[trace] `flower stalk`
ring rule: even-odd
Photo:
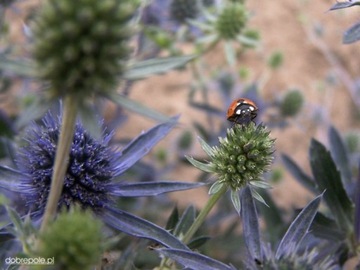
[[[228,189],[226,185],[222,185],[222,187],[215,193],[211,195],[211,196],[204,207],[200,212],[196,218],[194,222],[190,227],[181,240],[184,244],[188,244],[193,236],[204,222],[207,216],[222,196],[226,193],[227,189]],[[164,258],[161,263],[159,269],[160,270],[167,269],[169,268],[166,268],[169,261],[169,259],[168,258]]]
[[[189,243],[189,242],[194,235],[200,227],[204,222],[207,216],[212,209],[218,201],[225,193],[228,189],[226,185],[223,185],[220,189],[219,191],[212,195],[206,204],[197,217],[194,222],[184,236],[182,240],[185,244]]]
[[[53,172],[50,190],[40,230],[42,232],[44,231],[48,224],[54,216],[57,210],[60,197],[63,187],[65,176],[67,170],[72,141],[73,141],[76,119],[78,105],[79,101],[77,96],[73,95],[66,95],[64,101],[63,109],[62,122],[60,133],[59,141],[57,147]]]

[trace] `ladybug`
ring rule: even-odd
[[[257,105],[251,100],[246,98],[240,98],[235,100],[234,100],[229,107],[227,113],[227,120],[231,122],[243,125],[248,124],[256,118],[258,109]]]

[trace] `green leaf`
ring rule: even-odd
[[[9,205],[10,201],[2,194],[0,194],[0,206],[4,206]],[[1,226],[4,224],[0,223],[0,227]]]
[[[225,184],[218,181],[214,182],[216,183],[213,183],[209,190],[209,195],[211,195],[215,194],[220,191]]]
[[[335,243],[339,243],[345,241],[346,237],[345,233],[339,230],[338,226],[334,220],[329,218],[322,214],[323,213],[318,212],[315,217],[313,221],[310,229],[312,233],[313,234],[317,237],[324,239],[326,239]]]
[[[206,140],[210,138],[211,138],[211,136],[205,127],[199,122],[193,122],[192,124],[193,126],[200,135],[198,135],[205,139]]]
[[[180,219],[175,229],[173,234],[178,237],[179,237],[185,234],[189,229],[193,223],[195,219],[195,208],[191,205],[185,210]]]
[[[140,62],[135,63],[124,75],[124,79],[131,80],[136,80],[145,78],[155,74],[160,74],[164,73],[173,69],[182,67],[190,61],[196,57],[193,55],[187,55],[185,56],[173,57],[159,58],[147,60]]]
[[[198,139],[202,148],[208,156],[213,157],[214,155],[214,151],[211,146],[206,143],[201,137],[198,137]]]
[[[211,239],[211,237],[207,236],[202,236],[195,238],[189,242],[188,247],[192,250],[198,249],[199,248],[203,246],[207,241]]]
[[[351,232],[352,228],[352,220],[354,208],[343,187],[339,171],[338,171],[334,162],[329,152],[321,143],[313,139],[311,142],[310,151],[310,163],[313,175],[320,191],[326,191],[324,195],[324,200],[331,212],[340,228],[347,232]]]
[[[350,44],[355,42],[359,40],[360,40],[360,22],[357,22],[356,24],[352,26],[348,29],[345,32],[343,36],[343,43],[346,44]]]
[[[276,254],[276,258],[277,260],[284,256],[291,255],[295,254],[296,250],[299,246],[302,240],[307,233],[312,222],[317,212],[317,210],[321,201],[322,195],[319,195],[306,206],[300,213],[292,223],[288,229],[286,233],[282,239],[278,247]]]
[[[169,218],[168,219],[168,220],[165,227],[166,230],[171,230],[175,229],[177,222],[178,224],[179,219],[179,215],[178,208],[175,206]]]
[[[242,207],[241,216],[243,224],[243,228],[245,237],[245,242],[248,250],[253,260],[257,260],[257,261],[261,262],[263,258],[262,253],[260,237],[259,222],[255,204],[253,198],[251,190],[249,186],[246,186],[243,190],[241,196],[241,203]]]
[[[20,76],[29,77],[35,77],[36,75],[35,69],[34,67],[34,63],[26,59],[11,59],[4,56],[0,56],[0,71],[2,71],[12,73]]]
[[[206,172],[212,173],[213,171],[213,166],[212,168],[211,164],[205,163],[199,161],[194,159],[194,158],[187,156],[185,156],[188,161],[194,166],[199,169]]]
[[[349,0],[345,2],[338,2],[331,7],[330,10],[334,10],[346,8],[351,7],[356,5],[360,5],[360,1],[358,0]]]
[[[352,179],[352,177],[349,159],[348,153],[346,148],[337,130],[333,127],[332,126],[329,130],[329,134],[330,148],[331,152],[333,155],[334,160],[337,165],[338,166],[342,176],[343,183],[350,183]]]
[[[264,181],[258,180],[256,181],[250,181],[250,185],[252,185],[252,186],[264,189],[271,189],[272,187],[269,183]]]
[[[216,34],[209,34],[204,36],[203,36],[196,39],[196,43],[201,45],[204,44],[212,44],[209,47],[211,46],[215,46],[213,44],[216,44],[219,40],[219,36]]]
[[[23,221],[22,221],[20,216],[19,215],[13,208],[6,206],[6,209],[9,216],[14,226],[16,235],[19,236],[21,236],[25,234],[24,229]]]
[[[4,112],[1,109],[0,111],[0,137],[13,137],[15,134],[14,125],[13,127],[13,122],[9,116]]]
[[[242,35],[240,36],[238,36],[237,39],[241,44],[248,46],[255,47],[259,46],[260,43],[259,40],[249,37]]]
[[[261,203],[267,206],[268,208],[269,206],[260,194],[253,188],[251,188],[252,196]]]
[[[295,179],[305,187],[315,194],[318,194],[318,189],[317,189],[315,181],[302,170],[288,155],[284,154],[281,155],[284,164],[285,166],[295,178]]]
[[[234,66],[236,61],[236,52],[234,48],[230,42],[225,42],[224,45],[224,49],[225,55],[227,62],[230,66]]]
[[[115,103],[127,109],[144,116],[155,120],[159,122],[164,122],[169,121],[170,118],[164,115],[157,111],[147,107],[140,103],[136,101],[129,99],[126,97],[122,95],[120,95],[116,93],[113,93],[106,96]]]
[[[240,215],[241,208],[241,204],[239,194],[239,192],[235,190],[231,190],[231,200],[234,207],[237,213]]]

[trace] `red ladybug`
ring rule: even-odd
[[[246,98],[240,98],[238,99],[233,101],[229,107],[227,113],[227,119],[228,121],[243,125],[248,124],[256,118],[258,109],[257,105],[251,100]]]

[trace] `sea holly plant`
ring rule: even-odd
[[[283,160],[286,166],[296,179],[308,189],[314,193],[324,192],[323,199],[328,209],[326,213],[318,213],[315,218],[311,228],[313,234],[318,237],[330,243],[328,247],[333,253],[333,258],[337,260],[338,265],[342,266],[347,260],[355,257],[359,258],[359,252],[360,240],[359,233],[360,229],[359,222],[360,211],[359,198],[359,176],[352,178],[351,168],[351,164],[348,152],[339,134],[335,128],[331,127],[329,131],[330,152],[322,143],[314,139],[312,140],[309,151],[310,161],[312,176],[307,175],[288,155],[283,155]]]
[[[224,52],[227,62],[231,65],[235,65],[236,61],[236,50],[239,43],[244,47],[256,47],[258,44],[258,33],[247,28],[247,24],[249,17],[249,13],[242,1],[223,1],[215,12],[204,10],[203,12],[205,21],[203,21],[188,19],[189,23],[199,28],[204,33],[202,37],[198,39],[199,45],[205,47],[204,51],[206,52],[214,47],[221,42],[224,44]]]
[[[200,139],[201,146],[211,160],[206,163],[198,161],[191,157],[187,157],[190,163],[199,169],[214,175],[217,179],[210,188],[209,193],[211,196],[207,204],[201,211],[192,226],[184,236],[183,241],[186,243],[190,241],[192,237],[204,221],[209,212],[220,198],[229,190],[232,203],[237,213],[240,214],[241,208],[240,191],[247,186],[251,186],[252,197],[253,196],[262,203],[267,204],[254,188],[270,188],[269,184],[262,180],[262,175],[268,170],[273,159],[274,145],[274,139],[270,138],[270,132],[265,126],[261,124],[257,126],[253,123],[246,125],[235,124],[232,128],[228,129],[225,138],[219,138],[219,145],[211,147],[204,141]]]
[[[208,94],[211,81],[206,75],[214,76],[217,71],[207,64],[204,55],[223,44],[225,48],[225,58],[233,69],[238,63],[239,53],[258,44],[258,33],[247,28],[251,13],[247,10],[245,1],[173,0],[131,1],[97,0],[46,0],[23,24],[26,54],[17,59],[18,50],[13,50],[13,44],[3,47],[4,38],[0,40],[0,81],[9,75],[32,82],[24,88],[25,95],[31,95],[34,86],[43,89],[24,102],[26,109],[21,111],[14,125],[0,114],[1,121],[10,132],[0,132],[9,137],[1,142],[3,147],[1,156],[6,158],[0,167],[0,190],[7,198],[0,210],[0,259],[16,255],[22,258],[43,257],[54,257],[57,269],[146,269],[167,270],[188,269],[199,270],[268,269],[336,269],[343,266],[346,260],[359,254],[359,195],[352,173],[353,165],[335,129],[330,130],[331,155],[322,144],[314,140],[311,145],[310,160],[313,176],[306,175],[289,157],[284,157],[284,161],[297,178],[313,193],[315,198],[303,209],[295,213],[292,223],[288,225],[268,193],[270,186],[266,180],[274,157],[274,140],[270,135],[269,125],[251,123],[242,125],[236,123],[225,131],[226,122],[223,108],[212,107]],[[204,160],[187,156],[188,163],[205,172],[205,179],[213,181],[209,189],[210,199],[198,213],[194,205],[186,206],[181,216],[174,210],[164,228],[156,224],[165,225],[161,218],[169,212],[162,211],[162,205],[171,205],[167,197],[157,195],[204,186],[202,182],[169,181],[165,176],[173,167],[166,164],[168,160],[162,159],[165,169],[154,169],[154,159],[142,160],[178,124],[178,117],[169,117],[128,97],[132,84],[155,74],[162,74],[174,69],[182,69],[190,62],[194,80],[189,98],[189,105],[206,111],[209,132],[198,125],[202,138],[198,140],[208,157]],[[112,101],[121,113],[128,110],[155,120],[154,127],[133,138],[116,141],[114,133],[121,130],[117,127],[109,128],[107,120],[99,121],[101,113],[97,106],[105,99]],[[293,91],[283,98],[279,113],[284,117],[293,117],[301,110],[302,96],[299,91]],[[251,87],[241,86],[241,94],[252,95],[262,114],[266,108],[258,93],[264,84],[253,83]],[[227,105],[240,94],[217,87]],[[148,51],[143,40],[143,34],[160,46],[154,51]],[[217,131],[210,113],[222,118],[222,128]],[[184,136],[182,154],[190,149],[189,136]],[[15,1],[0,3],[1,14],[10,5],[16,5]],[[224,234],[212,239],[215,226],[221,227]],[[344,4],[337,4],[334,9],[357,5],[357,0]],[[223,239],[228,249],[217,252],[216,246]],[[222,257],[227,251],[236,254],[235,261]],[[228,191],[230,198],[222,205],[216,204]],[[0,31],[5,30],[6,16],[0,16]],[[282,60],[276,56],[270,65],[275,69]],[[260,231],[258,212],[264,221],[264,231]],[[203,103],[197,103],[196,90],[202,93]],[[184,47],[196,53],[180,56]],[[320,200],[328,207],[317,213]],[[0,92],[10,89],[4,79],[4,85],[0,85]],[[348,36],[356,39],[357,27]],[[146,179],[134,180],[143,171]],[[60,112],[53,112],[55,105],[61,104]],[[231,238],[236,244],[234,248],[226,241]],[[215,204],[219,210],[208,216]],[[265,238],[277,230],[267,244]],[[224,218],[230,219],[230,226],[222,222]],[[163,57],[151,59],[155,54]],[[237,228],[241,219],[242,229]]]
[[[257,200],[266,203],[254,188],[270,188],[270,185],[262,179],[263,174],[268,171],[273,159],[274,145],[274,140],[270,136],[270,131],[262,124],[256,126],[253,122],[248,125],[242,125],[236,124],[228,130],[225,138],[219,138],[219,145],[211,147],[204,140],[199,139],[202,147],[211,160],[207,163],[200,162],[191,157],[187,157],[190,162],[196,167],[206,172],[213,173],[217,179],[210,188],[209,194],[214,195],[218,193],[221,194],[228,190],[231,190],[231,200],[237,212],[240,213],[241,205],[239,197],[239,190],[248,185],[252,186],[252,194]]]
[[[52,165],[51,176],[47,175],[51,180],[48,194],[43,194],[44,200],[40,205],[46,209],[39,209],[42,213],[41,231],[45,230],[46,226],[55,215],[59,205],[64,203],[69,199],[62,197],[62,191],[67,185],[66,180],[68,166],[72,167],[71,160],[73,138],[81,140],[84,136],[82,131],[76,125],[76,118],[78,109],[85,105],[85,101],[97,96],[106,96],[117,102],[123,100],[114,93],[119,78],[123,77],[130,50],[128,42],[131,36],[131,32],[128,24],[133,18],[135,1],[116,1],[112,0],[100,1],[78,1],[76,8],[71,1],[59,1],[48,0],[41,8],[32,28],[34,39],[32,50],[38,77],[50,84],[46,92],[50,99],[63,98],[62,120],[56,139],[49,135],[52,144],[56,146],[56,152],[52,149],[47,149],[54,153]],[[72,195],[79,196],[83,199],[90,200],[86,204],[101,203],[97,206],[106,208],[97,196],[81,195],[82,188],[71,191]],[[130,161],[138,161],[136,154],[144,154],[152,147],[141,150],[136,148],[135,157],[129,156]],[[83,179],[86,183],[97,190],[99,188],[92,179],[88,179],[90,183]],[[56,126],[48,119],[47,124],[57,132]],[[127,164],[118,170],[122,172],[128,168]],[[157,139],[149,139],[150,145],[157,142]],[[115,218],[109,214],[108,220],[114,222]],[[78,173],[82,177],[82,169],[78,168]],[[44,191],[40,191],[36,196],[40,195]],[[123,159],[128,155],[124,154]]]
[[[251,259],[246,260],[247,269],[336,269],[340,269],[331,254],[324,254],[322,248],[313,236],[310,228],[315,217],[322,198],[324,194],[319,195],[314,199],[305,207],[301,211],[293,221],[280,241],[275,251],[272,250],[271,246],[263,243],[260,237],[259,226],[259,221],[255,205],[249,188],[247,186],[243,191],[242,201],[244,205],[242,212],[242,218],[244,226],[244,230],[246,245]]]
[[[126,98],[115,91],[119,81],[134,80],[146,77],[155,73],[160,74],[177,67],[181,67],[194,57],[187,57],[153,60],[142,64],[130,62],[131,48],[129,44],[132,34],[130,23],[134,21],[135,10],[137,1],[78,1],[75,7],[71,1],[56,1],[50,0],[43,3],[28,30],[31,37],[31,60],[24,62],[15,61],[5,55],[5,61],[1,61],[1,70],[13,72],[39,81],[44,87],[32,113],[24,113],[26,120],[20,118],[19,122],[25,124],[45,111],[54,103],[61,103],[60,117],[49,113],[42,119],[42,123],[33,122],[25,131],[24,139],[14,157],[15,167],[0,166],[0,191],[8,196],[12,207],[18,211],[19,216],[8,206],[10,221],[1,211],[2,219],[1,238],[2,256],[17,254],[16,250],[30,257],[48,249],[42,249],[44,238],[57,214],[62,209],[68,210],[74,205],[80,205],[81,209],[91,211],[96,218],[103,220],[108,227],[137,237],[151,239],[165,246],[189,250],[185,244],[162,228],[148,221],[118,208],[116,198],[150,196],[197,187],[203,184],[172,181],[164,181],[140,183],[120,182],[123,174],[152,149],[158,142],[164,138],[177,123],[177,117],[170,118]],[[108,133],[99,128],[93,130],[90,126],[101,126],[88,104],[102,97],[107,98],[122,106],[162,122],[148,131],[144,132],[120,150],[114,149],[110,144],[113,132]],[[30,232],[24,224],[33,224],[34,230]],[[61,265],[62,268],[71,269],[71,265]],[[22,240],[20,248],[17,239]]]
[[[68,209],[73,205],[78,204],[84,209],[90,210],[107,225],[111,227],[131,235],[152,239],[166,246],[173,246],[174,248],[187,249],[180,241],[158,226],[117,208],[115,198],[120,197],[133,197],[152,196],[168,192],[182,190],[200,186],[200,183],[188,183],[172,181],[147,182],[141,183],[119,182],[121,175],[140,159],[149,152],[152,147],[171,131],[177,122],[177,118],[173,118],[168,122],[162,123],[137,137],[120,151],[115,151],[109,144],[112,133],[105,134],[99,139],[92,138],[79,121],[76,125],[74,137],[71,146],[69,161],[65,176],[64,183],[57,209],[64,208]],[[14,200],[12,204],[24,214],[28,213],[35,224],[42,220],[49,194],[57,143],[59,139],[60,119],[48,113],[43,120],[43,125],[33,124],[28,130],[24,139],[24,146],[19,149],[16,159],[16,168],[0,166],[0,187],[3,192],[11,194],[10,198],[21,198],[21,202]]]

